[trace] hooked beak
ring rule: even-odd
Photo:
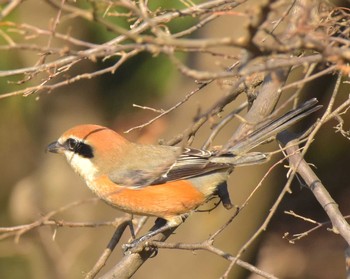
[[[53,153],[63,153],[65,149],[63,145],[62,145],[57,141],[51,143],[47,146],[46,151],[47,153],[47,151]]]

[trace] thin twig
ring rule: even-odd
[[[151,241],[147,243],[148,246],[153,247],[165,249],[175,249],[195,251],[196,250],[202,250],[210,252],[219,256],[229,261],[236,261],[238,265],[248,270],[253,273],[265,278],[274,279],[278,278],[273,275],[263,271],[252,265],[221,250],[217,248],[212,245],[213,241],[209,239],[201,243],[194,243],[190,244],[180,243],[167,243]]]

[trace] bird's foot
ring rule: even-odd
[[[123,251],[125,255],[131,254],[132,253],[137,252],[139,251],[135,251],[138,246],[140,245],[141,241],[138,239],[133,240],[132,242],[124,244],[122,246]],[[142,250],[141,248],[140,251]]]
[[[137,253],[145,250],[146,251],[152,251],[152,255],[149,257],[153,257],[157,255],[158,254],[158,250],[156,247],[150,246],[149,247],[148,242],[141,243],[145,240],[140,239],[135,239],[135,240],[129,243],[123,244],[122,247],[124,254],[125,255],[129,255],[133,253]]]

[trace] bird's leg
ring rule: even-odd
[[[160,219],[163,221],[162,223],[165,225],[159,226],[157,223],[159,222],[156,222],[155,226],[147,233],[144,235],[134,240],[130,243],[124,245],[124,247],[129,249],[132,248],[133,248],[140,244],[140,243],[145,241],[156,235],[165,231],[173,227],[167,223],[164,224],[164,222],[166,220]]]
[[[173,220],[170,222],[165,220],[161,218],[157,218],[154,225],[149,232],[142,236],[134,240],[130,243],[124,244],[123,247],[124,252],[126,252],[129,250],[134,248],[140,244],[140,243],[145,241],[160,233],[164,232],[170,229],[174,228],[178,226],[186,219],[188,215],[184,215],[182,216],[178,216]]]
[[[132,239],[135,239],[136,238],[134,226],[132,221],[133,219],[133,215],[131,215],[131,221],[130,219],[128,226],[129,224],[129,227]]]

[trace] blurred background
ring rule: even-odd
[[[47,144],[58,138],[63,131],[77,124],[93,123],[107,126],[121,133],[156,116],[154,112],[133,107],[134,104],[162,109],[170,108],[199,86],[192,79],[180,74],[167,57],[142,54],[131,59],[115,73],[76,83],[51,92],[0,99],[0,167],[1,171],[0,212],[0,227],[8,227],[30,223],[50,212],[75,201],[94,197],[82,180],[70,168],[63,157],[45,153]],[[281,278],[343,278],[345,274],[344,250],[347,245],[342,238],[326,229],[329,225],[321,228],[293,244],[282,238],[287,232],[291,235],[306,231],[314,225],[283,213],[288,210],[320,222],[327,222],[328,218],[310,191],[294,180],[291,194],[285,197],[265,232],[243,254],[242,258],[256,266]],[[0,238],[0,278],[83,278],[96,262],[114,232],[114,227],[80,228],[42,226],[24,233],[19,237]],[[307,160],[315,166],[315,170],[345,216],[350,212],[350,189],[348,172],[350,163],[349,141],[332,129],[336,122],[330,122],[322,128],[307,155]],[[235,255],[261,225],[286,182],[287,169],[282,165],[278,165],[271,172],[245,208],[216,240],[215,245],[226,252]],[[223,259],[203,251],[160,250],[158,255],[145,263],[133,278],[219,278],[225,271],[229,263]],[[130,140],[145,143],[156,143],[169,140],[190,126],[199,111],[204,111],[227,93],[230,86],[224,82],[213,82],[178,109],[148,126],[124,135]],[[193,213],[168,241],[189,243],[204,241],[227,221],[234,212],[225,210],[221,205],[209,213]],[[272,165],[282,157],[276,154],[267,164],[236,169],[229,179],[229,189],[233,203],[238,206],[242,204]],[[2,27],[9,21],[22,22],[48,29],[58,10],[48,1],[24,1],[17,9],[2,21]],[[92,222],[109,221],[124,214],[99,201],[85,203],[55,215],[53,219],[77,222]],[[79,19],[67,19],[58,27],[62,33],[69,32],[94,43],[100,43],[111,39],[114,35],[93,23]],[[228,15],[203,28],[194,35],[200,37],[218,37],[233,33],[238,37],[244,35],[245,27],[245,17]],[[0,70],[7,70],[34,65],[39,57],[31,51],[0,50]],[[335,77],[331,75],[310,82],[303,90],[302,96],[305,100],[316,96],[322,104],[327,102],[334,87]],[[214,56],[185,54],[181,59],[194,68],[215,70],[227,67],[224,60]],[[0,78],[0,94],[19,89],[29,85],[14,82],[9,78]],[[240,122],[232,121],[215,140],[214,145],[225,144]],[[193,147],[201,147],[211,131],[210,122],[200,129],[193,143]],[[123,255],[119,243],[101,273],[107,272]],[[260,278],[237,266],[230,273],[229,278]],[[97,71],[110,62],[86,63],[80,64],[87,71]],[[223,117],[246,100],[244,95],[225,108],[220,116]],[[309,127],[320,115],[316,113],[295,128],[300,131]],[[274,142],[258,149],[267,151],[279,149]],[[341,94],[345,100],[349,94],[349,88],[345,84]],[[126,243],[131,235],[126,231],[120,243]],[[35,38],[35,43],[46,42],[46,37]],[[291,76],[291,80],[299,78],[301,74],[296,71]],[[154,220],[150,218],[143,232],[153,224]],[[246,11],[248,7],[243,5],[240,11]],[[232,51],[231,55],[239,55],[239,51]],[[349,115],[345,115],[343,119],[349,121]],[[80,5],[91,5],[82,1]],[[287,92],[283,98],[289,98]]]

